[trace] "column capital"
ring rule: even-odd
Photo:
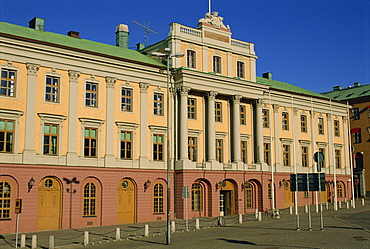
[[[293,115],[296,116],[297,116],[299,108],[295,108],[294,106],[293,111]]]
[[[349,119],[348,118],[347,116],[343,116],[342,118],[343,122],[345,122]]]
[[[262,108],[264,102],[263,99],[256,99],[255,101],[257,109],[258,108]]]
[[[207,97],[209,101],[213,101],[215,100],[217,95],[218,95],[218,92],[214,91],[210,91],[206,93],[206,97]]]
[[[241,95],[233,95],[235,96],[231,96],[231,101],[232,99],[233,104],[240,104],[240,99],[241,101],[242,97]]]
[[[147,92],[149,85],[150,84],[146,83],[140,82],[139,85],[140,89],[140,93],[147,93]]]
[[[325,114],[327,115],[328,121],[331,121],[331,119],[333,115],[330,113]]]
[[[81,72],[72,70],[69,70],[68,73],[70,80],[71,81],[77,81],[81,74]]]
[[[117,80],[117,78],[113,77],[111,77],[107,76],[106,78],[105,76],[106,83],[106,87],[109,88],[114,88],[114,85]]]
[[[177,89],[181,96],[188,96],[188,94],[191,89],[190,87],[182,86],[180,87],[177,88]]]
[[[36,76],[37,74],[38,69],[39,71],[40,65],[38,64],[30,63],[26,63],[26,65],[28,72],[27,70],[28,75]]]
[[[278,112],[280,105],[276,104],[273,104],[273,111],[274,113],[278,113]]]

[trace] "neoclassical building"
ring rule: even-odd
[[[33,18],[27,27],[0,22],[0,63],[1,75],[0,98],[0,227],[0,233],[14,233],[17,216],[14,212],[16,199],[22,199],[20,231],[52,230],[150,221],[166,219],[167,167],[171,166],[171,218],[185,218],[185,202],[189,205],[188,218],[243,214],[249,212],[294,206],[294,192],[290,192],[290,175],[296,173],[314,173],[318,171],[312,155],[319,150],[326,156],[321,168],[326,175],[326,189],[321,195],[323,202],[351,199],[351,172],[348,148],[348,109],[347,104],[284,82],[273,80],[271,72],[257,78],[254,44],[232,38],[231,28],[223,23],[223,18],[214,12],[200,19],[196,29],[172,22],[168,38],[145,48],[139,44],[137,51],[128,49],[128,25],[118,25],[116,31],[116,46],[81,39],[78,32],[71,31],[66,35],[47,32],[44,18]],[[171,86],[167,88],[166,62],[154,57],[151,52],[163,52],[168,47],[174,53],[183,52],[186,56],[169,60]],[[319,201],[317,192],[298,192],[297,205],[305,205],[309,195],[313,205]],[[188,188],[190,198],[182,198],[183,186]]]

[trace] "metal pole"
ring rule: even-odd
[[[321,231],[325,230],[323,228],[323,219],[322,210],[323,212],[322,207],[321,191],[321,174],[322,173],[318,172],[318,176],[319,188],[319,193],[320,209],[320,229]]]
[[[16,221],[16,235],[15,248],[19,247],[18,246],[18,235],[19,221],[19,213],[17,213],[16,218],[17,216]]]
[[[297,231],[300,231],[300,223],[298,209],[298,185],[297,168],[295,164],[294,167],[294,171],[296,183],[295,200],[295,209],[296,219]],[[291,106],[293,115],[294,115],[293,108],[293,97],[291,94]],[[295,156],[296,150],[295,151],[295,146],[293,143],[293,151],[294,159],[293,164],[295,161]],[[295,134],[295,130],[297,129],[293,129],[293,141],[296,137]]]
[[[348,101],[347,102],[347,124],[348,130],[346,135],[347,135],[349,139],[349,143],[350,161],[351,179],[352,197],[352,206],[354,210],[356,205],[355,202],[355,198],[354,181],[354,167],[355,159],[353,158],[352,143],[350,130],[351,126],[350,128],[349,110],[348,112],[349,108]]]
[[[309,179],[309,175],[307,172],[307,178],[306,176],[307,181],[307,185],[308,199],[307,197],[308,201],[308,227],[309,225],[308,230],[311,231],[312,231],[311,217],[310,208],[310,194]]]
[[[170,195],[170,171],[171,163],[170,142],[170,84],[169,71],[170,55],[166,55],[167,63],[167,113],[167,228],[166,245],[170,245],[171,227],[171,214],[170,210],[171,206],[170,204],[171,200]]]

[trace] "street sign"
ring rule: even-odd
[[[321,172],[321,162],[323,162],[325,158],[324,154],[320,152],[315,152],[317,153],[314,153],[313,159],[317,164],[317,171],[320,172]]]
[[[188,187],[187,186],[183,186],[182,191],[182,198],[189,198]]]
[[[16,199],[15,202],[15,213],[18,214],[22,212],[22,199]]]
[[[290,190],[293,191],[319,191],[319,173],[312,173],[306,174],[302,173],[304,174],[291,174],[290,177]],[[325,173],[320,173],[320,179],[321,191],[325,191],[326,182],[325,179]]]

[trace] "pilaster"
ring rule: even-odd
[[[148,93],[148,89],[149,85],[150,84],[141,82],[139,83],[140,89],[140,155],[139,159],[140,167],[148,167],[149,162],[148,153],[147,155],[148,141],[148,123],[147,119]]]
[[[111,77],[107,77],[105,78],[106,82],[106,89],[107,87],[106,94],[106,140],[105,157],[105,161],[104,159],[105,166],[108,166],[112,164],[114,160],[113,146],[114,130],[114,86],[117,80],[117,78]]]
[[[207,143],[206,148],[208,148],[207,153],[207,161],[216,161],[216,149],[215,144],[216,140],[215,125],[215,101],[216,97],[219,93],[215,91],[210,91],[206,93],[207,103],[208,101],[207,109],[208,107],[207,114]]]

